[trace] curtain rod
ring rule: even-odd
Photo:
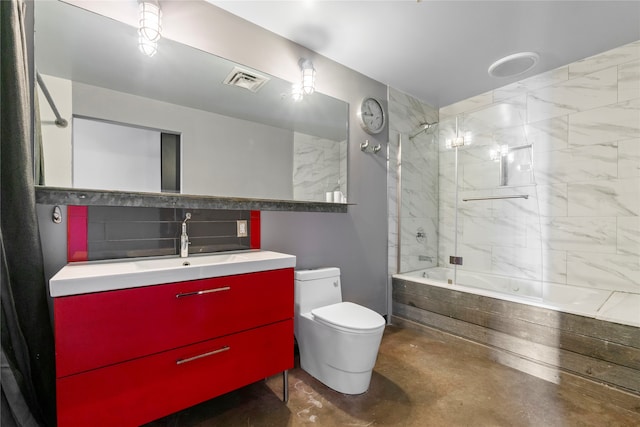
[[[59,127],[64,128],[68,126],[68,121],[63,118],[60,114],[52,98],[50,93],[38,71],[36,71],[36,75],[37,81],[49,104],[53,112],[56,117],[55,124]]]

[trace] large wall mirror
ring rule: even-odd
[[[178,184],[169,191],[192,195],[324,202],[326,192],[338,190],[346,194],[347,174],[348,103],[316,92],[296,102],[291,95],[291,83],[171,40],[161,39],[158,52],[152,57],[144,56],[137,47],[137,28],[60,1],[36,1],[35,6],[35,67],[60,113],[70,123],[63,129],[55,124],[52,110],[40,88],[37,105],[41,138],[36,138],[37,152],[41,152],[42,179],[35,181],[44,186],[132,191],[154,191],[154,184],[143,178],[121,179],[127,168],[136,168],[135,157],[150,151],[157,160],[157,175],[149,180],[161,180],[160,136],[154,148],[154,135],[176,135],[178,140],[174,174]],[[267,80],[256,92],[223,82],[237,70]],[[145,187],[138,189],[132,184],[145,181]],[[80,169],[92,179],[81,178]],[[109,168],[101,159],[111,159]],[[95,155],[82,156],[87,150]],[[144,167],[154,170],[153,163]],[[142,143],[152,145],[143,149]]]

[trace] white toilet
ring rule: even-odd
[[[295,272],[295,336],[298,342],[301,368],[332,389],[345,394],[361,394],[368,390],[372,373],[385,325],[385,319],[379,314],[365,307],[349,302],[342,302],[340,272],[339,268],[322,268],[310,270],[299,270]]]

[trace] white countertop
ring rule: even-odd
[[[296,256],[269,251],[252,250],[239,252],[225,252],[202,255],[191,255],[187,258],[171,257],[137,258],[118,260],[75,262],[68,264],[52,277],[49,282],[49,289],[51,297],[57,297],[130,288],[240,274],[295,267],[296,263]]]

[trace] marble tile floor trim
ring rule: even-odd
[[[562,375],[560,385],[548,382],[499,364],[491,359],[488,348],[427,327],[403,322],[403,327],[388,326],[384,335],[369,392],[355,396],[343,395],[328,388],[297,367],[289,375],[290,392],[289,403],[280,401],[282,390],[281,377],[277,376],[256,383],[151,423],[147,427],[264,426],[507,426],[640,426],[640,398],[593,383],[589,384],[570,375]]]

